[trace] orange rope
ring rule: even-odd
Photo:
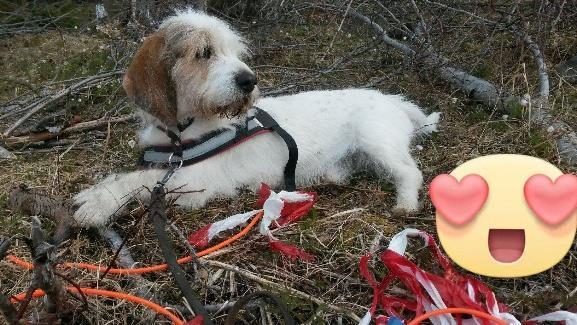
[[[180,318],[163,307],[148,300],[125,293],[91,288],[80,288],[83,294],[87,295],[108,297],[127,301],[142,305],[152,310],[158,314],[163,315],[172,321],[176,325],[183,325],[184,323]],[[17,303],[25,299],[26,293],[21,293],[11,298],[12,303]],[[38,289],[33,292],[32,298],[38,298],[44,296],[45,294],[42,290]],[[79,293],[79,290],[75,287],[70,286],[65,289],[71,292]]]
[[[112,298],[120,299],[142,305],[170,319],[175,325],[184,325],[183,321],[175,315],[163,307],[148,300],[125,293],[91,288],[79,288],[85,295],[102,296]],[[467,308],[447,308],[429,312],[419,316],[406,325],[419,325],[421,321],[427,320],[431,317],[444,314],[455,313],[468,314],[493,321],[500,325],[506,325],[508,323],[487,313]],[[262,209],[245,228],[233,236],[216,245],[197,253],[197,257],[202,257],[218,250],[232,243],[247,234],[264,215]],[[117,274],[141,274],[166,270],[169,266],[166,264],[159,264],[146,267],[130,269],[120,268],[111,268],[108,273]],[[86,263],[68,263],[62,264],[66,268],[79,268],[100,272],[108,267]],[[19,258],[13,255],[7,255],[7,259],[11,262],[25,269],[33,269],[34,265]],[[22,293],[12,297],[12,303],[17,303],[25,298],[26,293]],[[180,265],[192,261],[192,256],[187,256],[176,260]],[[38,298],[43,296],[44,292],[39,289],[33,292],[33,298]],[[80,291],[75,287],[67,287],[66,290],[77,293]]]
[[[247,226],[238,233],[222,242],[197,253],[197,257],[202,257],[218,250],[232,243],[247,234],[263,216],[263,212],[261,209]],[[115,274],[123,274],[127,275],[132,274],[142,274],[166,270],[169,266],[166,264],[159,264],[150,266],[138,268],[133,268],[129,269],[125,268],[111,268],[108,273]],[[74,268],[85,269],[98,272],[102,272],[107,269],[107,266],[90,264],[88,263],[72,263],[68,262],[61,265],[66,268]],[[34,268],[33,264],[25,261],[13,255],[7,255],[6,258],[11,262],[25,269],[32,269]],[[192,260],[192,256],[187,256],[179,259],[176,261],[180,264],[188,263]]]
[[[419,325],[421,321],[426,320],[434,316],[445,314],[459,313],[460,314],[468,314],[489,320],[490,320],[500,325],[507,325],[507,322],[487,313],[481,311],[465,308],[447,308],[443,309],[435,310],[426,313],[414,319],[406,325]]]
[[[185,323],[174,314],[163,307],[148,300],[125,293],[91,288],[80,288],[83,294],[88,295],[99,296],[120,299],[142,305],[168,318],[176,325],[182,325]],[[208,248],[196,254],[199,257],[205,256],[226,246],[241,238],[249,232],[263,216],[263,212],[261,209],[249,224],[238,233],[218,244]],[[130,269],[120,268],[111,268],[108,273],[117,274],[141,274],[165,270],[168,268],[168,264],[159,264],[146,267]],[[106,270],[106,266],[83,263],[70,263],[68,262],[61,265],[66,268],[80,268],[99,272],[102,270]],[[16,265],[29,270],[34,268],[33,264],[25,261],[13,255],[9,255],[5,258]],[[21,293],[11,298],[12,303],[16,303],[25,299],[26,293]],[[193,259],[190,255],[176,260],[180,264],[189,262]],[[33,298],[37,298],[42,297],[45,293],[38,289],[33,292]],[[74,286],[65,288],[71,292],[78,292],[80,291]]]

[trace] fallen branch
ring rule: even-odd
[[[82,80],[77,83],[58,92],[47,98],[34,103],[24,109],[29,111],[25,115],[18,120],[2,134],[6,137],[9,136],[13,131],[21,125],[33,115],[41,110],[50,104],[55,102],[75,91],[87,86],[91,86],[96,81],[98,81],[122,74],[124,70],[117,70],[109,72],[92,76]]]
[[[386,45],[388,45],[402,52],[407,58],[414,58],[419,55],[425,65],[438,71],[441,77],[448,82],[454,87],[460,89],[470,96],[474,99],[482,102],[491,107],[501,107],[509,100],[495,85],[483,79],[471,75],[463,70],[448,65],[449,60],[430,51],[430,49],[420,53],[407,44],[391,38],[383,28],[367,16],[363,15],[351,8],[347,13],[347,15],[360,21],[370,26]],[[337,7],[326,5],[318,8],[325,10],[339,10]],[[412,33],[411,38],[418,38],[418,36]]]
[[[532,39],[529,35],[515,25],[511,24],[512,16],[517,6],[513,6],[512,12],[508,15],[508,21],[507,26],[502,26],[502,24],[496,21],[491,20],[461,9],[456,8],[440,3],[434,1],[426,0],[427,3],[449,10],[464,14],[472,18],[496,27],[500,27],[509,31],[519,40],[523,42],[531,52],[538,67],[540,88],[539,95],[542,99],[544,105],[549,95],[549,79],[545,59],[539,47]]]
[[[78,133],[103,127],[109,124],[122,123],[134,121],[138,118],[136,114],[129,114],[121,116],[109,118],[105,118],[84,122],[78,123],[64,129],[57,133],[53,133],[48,131],[37,133],[33,133],[25,136],[13,137],[8,137],[0,140],[0,144],[10,148],[20,145],[22,145],[45,141],[71,134]]]
[[[0,310],[8,324],[16,324],[17,322],[17,311],[15,307],[11,304],[10,299],[2,294],[0,294]]]
[[[10,299],[6,296],[0,292],[0,311],[3,315],[6,320],[10,324],[14,324],[17,320],[17,311],[15,307],[11,304]],[[0,260],[4,259],[11,244],[11,240],[9,239],[0,237]]]
[[[439,76],[454,87],[463,91],[472,98],[481,102],[490,107],[508,110],[514,109],[520,105],[520,99],[509,95],[490,82],[481,78],[476,77],[458,68],[450,66],[448,59],[434,52],[430,46],[424,46],[416,49],[404,43],[389,37],[384,29],[368,17],[350,8],[346,14],[370,26],[381,38],[384,43],[400,51],[407,57],[413,59],[418,56],[424,65],[438,72]],[[540,86],[538,95],[533,101],[538,108],[536,112],[530,112],[529,121],[537,124],[555,137],[560,157],[570,164],[577,164],[577,133],[568,125],[561,121],[556,121],[548,111],[549,105],[549,79],[544,56],[536,43],[525,32],[513,25],[503,27],[524,43],[531,52],[538,67],[539,82]],[[496,26],[502,26],[499,23],[460,9],[453,8],[437,2],[427,0],[427,2],[444,8],[466,14],[483,22]],[[334,6],[327,5],[318,7],[325,10],[343,10]],[[426,41],[414,33],[409,37],[420,40],[421,44]]]
[[[57,225],[54,236],[55,244],[58,244],[67,239],[75,227],[75,222],[72,217],[73,213],[72,204],[71,200],[62,198],[46,196],[45,194],[30,191],[25,185],[20,185],[14,188],[10,194],[8,202],[8,207],[13,210],[17,210],[27,215],[32,216],[41,215],[54,221]]]
[[[169,304],[156,298],[156,290],[160,287],[157,283],[150,281],[139,275],[133,275],[126,278],[129,282],[130,286],[134,289],[135,295],[152,301],[160,305],[176,310],[185,315],[190,314],[189,310],[185,306]],[[123,244],[124,240],[117,232],[110,228],[100,228],[98,231],[99,235],[108,243],[113,251],[118,253],[114,261],[120,268],[133,268],[137,263],[134,259],[129,249]]]
[[[550,82],[545,58],[541,50],[528,34],[516,26],[510,23],[512,19],[512,15],[517,6],[514,6],[511,12],[508,16],[508,26],[505,28],[518,39],[523,42],[530,51],[538,68],[539,86],[539,93],[533,100],[529,102],[529,121],[538,124],[554,137],[556,142],[559,154],[567,163],[573,164],[577,164],[577,135],[572,127],[562,121],[556,120],[549,112],[549,104]],[[495,26],[501,26],[498,22],[482,17],[464,10],[458,9],[433,1],[427,0],[427,2],[443,8],[461,13],[488,24]],[[537,107],[536,111],[531,110],[532,107]]]
[[[262,278],[251,272],[240,268],[236,266],[213,260],[203,260],[208,265],[236,273],[248,279],[256,282],[264,286],[267,286],[283,292],[287,292],[292,295],[304,299],[308,300],[322,306],[325,306],[329,309],[335,312],[346,315],[358,323],[361,319],[353,312],[344,308],[328,303],[316,297],[290,287]]]
[[[40,215],[53,221],[58,225],[53,239],[56,243],[61,242],[67,238],[75,226],[72,216],[74,208],[70,199],[48,196],[42,193],[30,191],[25,185],[20,185],[12,190],[8,202],[8,207],[13,210],[17,210],[26,215]],[[114,252],[119,251],[118,255],[114,262],[121,268],[132,268],[137,264],[129,251],[128,247],[122,246],[123,240],[120,235],[110,228],[98,229],[98,233],[110,246]],[[183,314],[189,314],[187,307],[168,304],[156,298],[156,290],[159,285],[146,279],[139,275],[134,275],[126,278],[134,289],[136,295],[154,301],[160,305],[172,308]],[[0,258],[7,249],[8,241],[0,241]],[[2,308],[2,301],[0,301],[0,311]]]
[[[137,264],[125,244],[125,240],[115,231],[111,228],[107,227],[105,228],[99,228],[98,231],[99,235],[110,245],[114,252],[117,252],[117,254],[113,260],[116,264],[123,268],[132,268]],[[106,271],[99,277],[102,279],[108,271]]]
[[[15,158],[14,154],[9,151],[3,147],[1,145],[0,147],[0,159],[11,159]]]
[[[57,254],[57,246],[48,242],[48,240],[41,227],[40,220],[36,217],[32,217],[31,228],[31,238],[26,241],[31,251],[34,263],[33,275],[25,299],[21,302],[16,319],[17,322],[24,317],[29,304],[32,298],[32,294],[35,290],[40,289],[44,291],[46,295],[44,302],[45,307],[38,319],[48,324],[59,324],[61,317],[65,311],[64,306],[66,302],[66,290],[60,278],[56,277],[56,271],[55,270]]]

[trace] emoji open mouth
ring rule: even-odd
[[[493,258],[499,262],[506,263],[511,263],[517,261],[523,254],[525,246],[525,233],[523,229],[489,229],[488,242],[489,250]]]

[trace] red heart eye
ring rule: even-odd
[[[473,174],[467,175],[459,181],[453,176],[447,174],[437,175],[430,184],[429,193],[432,203],[440,214],[451,223],[455,225],[463,225],[471,221],[483,206],[488,196],[488,185],[481,175]]]
[[[526,182],[524,188],[524,193],[526,201],[531,209],[541,221],[549,225],[554,226],[559,224],[566,220],[577,208],[577,176],[569,174],[565,174],[557,178],[554,183],[548,176],[537,174],[530,177]]]

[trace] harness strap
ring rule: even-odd
[[[255,116],[260,123],[266,128],[272,129],[274,131],[282,138],[287,146],[289,154],[289,157],[284,169],[284,184],[285,190],[291,192],[296,190],[295,173],[298,160],[298,148],[294,138],[279,125],[277,121],[272,118],[266,111],[257,108],[257,112]]]
[[[182,166],[194,164],[231,148],[243,142],[252,137],[262,133],[272,131],[277,133],[283,140],[287,147],[289,155],[287,162],[284,169],[284,186],[287,191],[296,191],[295,176],[296,167],[298,160],[298,147],[292,136],[281,127],[276,120],[265,111],[255,107],[256,112],[254,116],[247,119],[243,125],[236,125],[233,129],[227,128],[216,131],[197,141],[181,143],[180,135],[175,132],[166,128],[158,127],[160,130],[164,131],[171,140],[171,145],[161,145],[145,148],[138,161],[138,165],[147,168],[163,168],[171,162],[178,160]]]
[[[157,128],[165,133],[169,137],[171,141],[172,150],[175,156],[182,158],[183,153],[180,133],[184,131],[187,128],[194,122],[194,118],[188,118],[183,122],[179,122],[177,125],[178,133],[172,130],[167,127],[161,126],[157,126]]]
[[[182,122],[179,122],[177,125],[177,127],[180,132],[182,132],[187,128],[194,122],[194,118],[190,117],[188,118]]]

